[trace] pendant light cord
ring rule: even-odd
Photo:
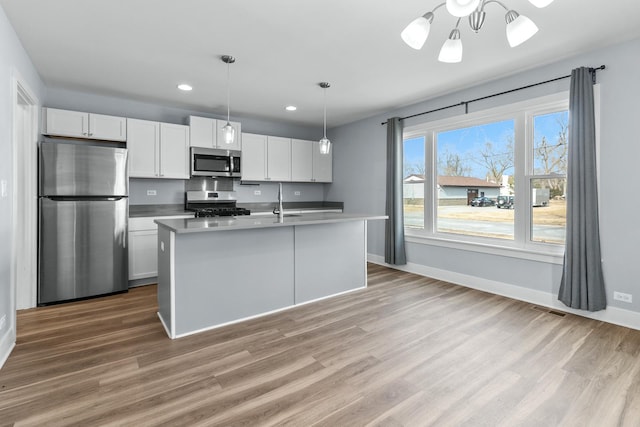
[[[230,116],[230,64],[231,63],[227,62],[227,98],[228,116],[227,120],[229,124]]]
[[[324,105],[324,122],[323,131],[324,137],[326,140],[326,90],[327,88],[325,86],[324,91],[323,101]]]

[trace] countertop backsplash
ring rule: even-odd
[[[129,205],[148,205],[179,204],[184,203],[186,180],[156,179],[131,178],[129,188]],[[237,179],[232,181],[238,203],[260,203],[277,201],[278,195],[278,183],[272,182],[250,183],[242,183]],[[283,183],[283,191],[284,201],[289,202],[324,201],[324,184],[312,183]]]

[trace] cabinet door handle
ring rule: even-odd
[[[91,133],[88,133],[89,136],[93,136],[93,133],[89,132]]]

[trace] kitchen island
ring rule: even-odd
[[[366,287],[367,221],[385,219],[381,216],[334,213],[316,213],[303,215],[226,217],[156,220],[158,227],[158,314],[169,336],[177,338],[339,294]]]

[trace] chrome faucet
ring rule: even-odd
[[[273,209],[273,213],[278,215],[279,220],[280,219],[281,221],[284,215],[283,210],[283,199],[282,184],[280,181],[279,185],[278,200],[278,207]]]

